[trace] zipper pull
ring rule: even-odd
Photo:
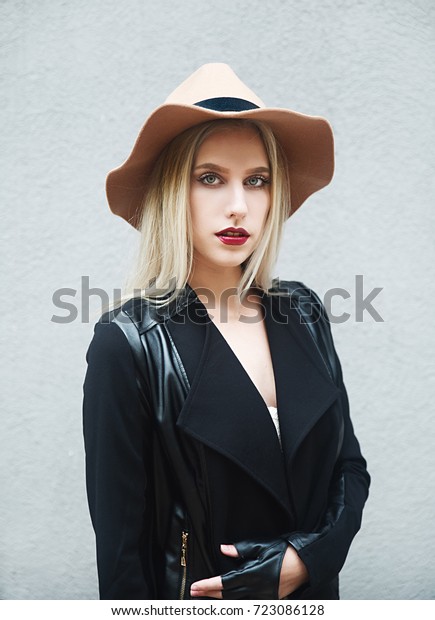
[[[181,557],[181,561],[180,559],[181,566],[186,567],[186,558],[187,546],[188,532],[182,531],[182,536]]]

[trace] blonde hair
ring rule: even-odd
[[[222,129],[249,128],[255,131],[263,141],[271,170],[270,197],[271,203],[261,240],[254,251],[242,266],[242,274],[238,288],[238,294],[241,300],[252,285],[267,292],[271,285],[271,270],[277,258],[283,227],[290,211],[290,192],[286,161],[279,144],[269,126],[263,122],[240,119],[224,119],[206,122],[185,130],[166,146],[155,164],[149,184],[150,188],[143,200],[139,230],[141,235],[136,264],[126,283],[123,294],[116,304],[139,295],[159,305],[170,303],[186,285],[193,266],[193,250],[189,202],[191,175],[196,155],[201,144],[214,132]]]

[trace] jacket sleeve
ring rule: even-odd
[[[146,462],[150,434],[147,425],[144,407],[140,400],[133,357],[126,336],[115,323],[96,323],[93,337],[86,355],[88,366],[84,382],[83,427],[86,458],[86,481],[89,507],[96,538],[100,599],[151,599],[152,586],[145,572],[144,544],[143,535],[146,524],[147,467]]]
[[[322,339],[328,342],[330,362],[334,369],[335,380],[341,391],[341,407],[343,423],[343,441],[337,460],[329,491],[329,502],[322,522],[316,532],[294,532],[287,536],[287,540],[295,549],[307,568],[309,575],[309,587],[316,587],[335,578],[343,566],[353,539],[361,525],[363,507],[367,498],[370,480],[366,467],[366,462],[362,455],[358,441],[355,435],[349,413],[349,403],[340,362],[333,343],[329,319],[325,309],[320,300],[312,290],[308,293],[313,296],[321,316],[316,317],[320,324],[316,327],[323,331]]]

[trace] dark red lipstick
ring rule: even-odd
[[[245,229],[239,228],[229,227],[215,234],[224,244],[231,245],[243,245],[248,239],[250,235]]]

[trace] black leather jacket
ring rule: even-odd
[[[87,355],[88,369],[84,386],[84,426],[88,499],[97,541],[97,556],[101,599],[187,599],[192,581],[224,573],[224,598],[277,599],[279,575],[283,554],[289,542],[297,551],[309,571],[309,582],[287,598],[338,598],[338,576],[353,538],[358,530],[370,480],[349,418],[347,397],[326,314],[318,297],[300,282],[280,282],[282,296],[263,295],[265,309],[269,312],[268,335],[274,362],[283,446],[281,450],[254,390],[203,313],[197,312],[195,322],[189,312],[202,306],[193,290],[187,287],[171,305],[159,310],[138,298],[101,317]],[[184,321],[194,344],[198,333],[207,333],[198,350],[209,350],[201,359],[192,386],[168,325],[173,320]],[[239,392],[231,392],[234,378],[245,397],[248,416],[241,422],[231,407]],[[241,560],[222,558],[219,553],[219,542],[238,544]],[[246,423],[254,432],[246,441]],[[127,365],[119,365],[123,354]]]

